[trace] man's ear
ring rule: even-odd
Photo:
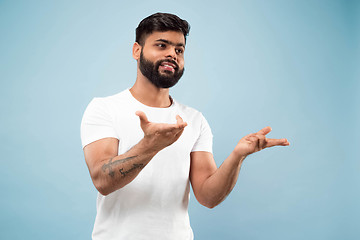
[[[133,57],[135,60],[139,60],[140,59],[140,55],[142,47],[139,43],[135,42],[133,46]]]

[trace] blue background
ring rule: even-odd
[[[360,177],[359,173],[360,67],[359,57],[360,1],[340,0],[311,0],[177,1],[84,1],[4,1],[0,2],[0,71],[1,149],[0,186],[1,192],[0,239],[90,239],[95,215],[96,191],[92,184],[84,159],[80,141],[79,128],[82,115],[92,97],[112,95],[133,85],[136,75],[136,64],[131,55],[135,27],[145,17],[157,11],[174,13],[189,21],[192,28],[187,42],[185,75],[171,93],[178,101],[196,108],[204,114],[212,128],[214,136],[214,156],[219,167],[241,137],[269,125],[274,129],[269,137],[288,137],[291,147],[268,149],[250,156],[242,167],[238,182],[232,193],[221,205],[211,210],[201,206],[192,195],[189,212],[196,239],[360,239]]]

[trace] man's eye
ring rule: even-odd
[[[183,50],[181,49],[176,49],[176,51],[178,54],[182,54],[183,52]]]
[[[167,46],[164,44],[157,44],[157,46],[161,48],[165,48]]]

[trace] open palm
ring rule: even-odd
[[[236,153],[242,156],[246,156],[261,150],[265,148],[276,146],[286,146],[290,145],[290,144],[287,139],[274,139],[266,138],[266,135],[272,130],[271,127],[266,127],[255,133],[254,133],[247,135],[241,139],[240,140],[234,150]]]
[[[136,114],[140,119],[140,125],[144,133],[144,138],[148,139],[153,149],[159,151],[175,142],[181,135],[183,133],[184,129],[187,125],[178,114],[176,117],[177,121],[177,124],[158,123],[154,123],[149,121],[145,113],[137,110]]]

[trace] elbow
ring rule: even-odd
[[[106,182],[101,179],[101,177],[93,176],[92,177],[92,181],[94,185],[97,190],[101,195],[106,196],[113,192]]]
[[[216,201],[212,199],[213,200],[201,200],[201,202],[198,198],[199,203],[204,206],[210,209],[212,209],[219,205],[221,201]]]
[[[217,203],[209,203],[205,204],[201,204],[204,206],[210,209],[216,208],[215,207],[219,204]]]
[[[119,181],[123,179],[121,179],[115,180],[117,179],[108,179],[107,176],[97,175],[95,175],[95,174],[91,176],[93,184],[97,190],[101,195],[106,196],[124,187],[127,183],[128,182],[123,181]]]
[[[214,208],[224,201],[227,195],[221,194],[208,194],[208,195],[197,198],[200,204],[210,209],[212,209]]]
[[[100,177],[92,178],[92,180],[94,185],[97,190],[101,195],[106,196],[121,188],[125,186],[124,184],[119,184],[115,185],[114,182],[106,180],[102,176],[98,176]]]
[[[95,187],[100,194],[104,196],[106,196],[110,194],[112,192],[110,191],[106,188],[106,187],[98,185],[95,185]]]

